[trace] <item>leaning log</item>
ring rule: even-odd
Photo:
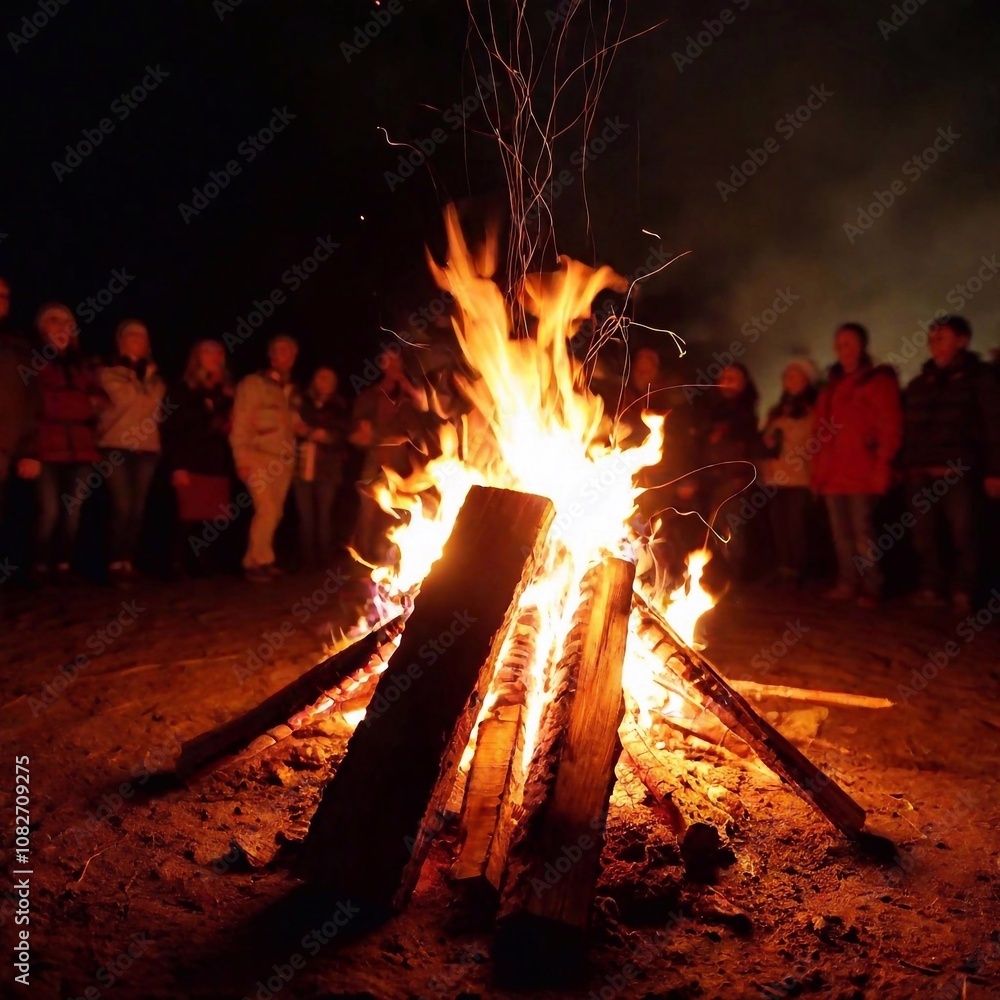
[[[377,660],[388,659],[403,625],[403,617],[397,617],[356,642],[324,660],[247,712],[183,744],[175,768],[176,775],[185,781],[192,781],[232,761],[240,752],[273,729],[286,723],[290,716],[316,700],[347,677]]]
[[[472,487],[441,556],[422,585],[399,646],[377,686],[366,715],[349,742],[345,758],[324,793],[303,847],[302,873],[318,887],[351,900],[372,915],[403,907],[413,889],[433,836],[439,831],[460,760],[494,671],[499,650],[554,514],[551,502],[545,498],[506,490]]]
[[[540,971],[558,978],[578,965],[593,903],[610,794],[615,781],[614,768],[620,752],[618,727],[624,713],[622,675],[635,566],[622,560],[608,559],[588,573],[583,582],[583,596],[554,675],[562,680],[544,718],[525,788],[522,819],[513,836],[501,899],[496,946],[498,968],[507,980],[535,979]]]
[[[637,593],[634,599],[641,618],[639,632],[660,656],[668,660],[671,667],[698,690],[705,708],[715,714],[722,723],[753,748],[764,764],[801,796],[809,802],[848,838],[858,839],[866,821],[866,811],[856,802],[827,774],[814,764],[772,726],[757,714],[743,696],[736,692],[702,654],[686,646],[660,614]]]

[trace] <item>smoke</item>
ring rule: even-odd
[[[974,346],[985,355],[1000,343],[1000,281],[993,263],[1000,253],[1000,190],[994,177],[998,137],[993,63],[998,21],[996,9],[977,0],[874,3],[855,0],[790,5],[771,0],[676,4],[666,25],[620,57],[602,96],[601,114],[619,115],[633,126],[588,167],[586,178],[557,205],[567,252],[596,255],[627,273],[650,240],[643,227],[661,235],[667,250],[694,252],[650,282],[638,318],[675,329],[688,339],[695,360],[737,342],[766,402],[776,396],[781,369],[793,354],[807,353],[822,366],[830,362],[833,329],[842,321],[860,321],[871,329],[873,354],[896,363],[905,382],[927,358],[923,330],[936,313],[961,311],[974,322]],[[628,15],[633,29],[663,17],[662,5],[632,2]],[[591,234],[580,231],[584,189],[592,223]],[[771,308],[780,292],[794,301],[780,314]]]

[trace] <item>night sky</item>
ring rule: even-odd
[[[480,108],[461,121],[451,107],[475,92],[474,75],[486,65],[469,33],[466,5],[456,2],[257,2],[142,4],[16,0],[3,10],[4,196],[0,202],[0,274],[10,277],[18,321],[27,329],[36,305],[50,298],[76,305],[87,350],[106,353],[116,321],[134,314],[148,321],[161,365],[176,374],[193,339],[235,333],[238,321],[275,290],[284,293],[271,318],[233,352],[233,365],[240,374],[262,363],[267,336],[287,330],[304,342],[303,366],[332,361],[345,377],[360,369],[385,337],[379,323],[404,330],[407,315],[436,296],[423,266],[423,242],[440,240],[440,205],[452,198],[486,213],[506,203],[503,172]],[[997,5],[984,0],[781,3],[770,0],[658,3],[636,1],[613,9],[628,33],[667,21],[618,51],[589,133],[608,139],[580,171],[581,131],[574,128],[555,147],[556,163],[572,180],[553,202],[561,251],[632,274],[653,253],[693,252],[646,286],[636,318],[673,328],[692,341],[694,361],[735,339],[747,342],[745,360],[767,388],[790,351],[804,348],[826,362],[833,325],[849,318],[871,325],[876,353],[896,352],[935,310],[961,308],[977,327],[973,345],[985,354],[1000,342],[1000,282],[987,265],[999,251]],[[399,156],[378,125],[394,140],[434,142],[428,164],[401,178]],[[588,11],[580,9],[571,21],[561,68],[567,69],[588,44]],[[782,316],[753,339],[740,331],[784,290],[793,301]],[[324,237],[340,245],[298,288],[294,271]],[[183,208],[230,164],[240,168],[195,214]],[[85,307],[119,271],[127,285],[100,313]],[[533,32],[543,44],[559,3],[532,7]],[[896,185],[892,204],[862,229],[858,213]],[[363,49],[353,42],[377,9],[388,21]],[[751,150],[767,160],[731,184]],[[922,155],[937,139],[940,149],[931,164]],[[281,130],[253,141],[275,119]],[[102,139],[87,155],[82,155],[96,130]],[[121,97],[146,86],[141,102]],[[561,110],[580,98],[571,89]]]

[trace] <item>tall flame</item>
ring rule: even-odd
[[[516,336],[508,303],[494,280],[498,243],[493,232],[475,253],[467,244],[454,206],[445,213],[448,254],[443,265],[427,255],[435,282],[455,299],[454,334],[465,361],[475,376],[458,379],[460,389],[474,407],[461,432],[450,424],[442,430],[439,456],[405,479],[386,470],[386,484],[377,497],[382,506],[400,520],[389,535],[399,554],[395,566],[376,568],[371,575],[382,600],[398,609],[404,607],[441,553],[470,487],[475,484],[518,490],[549,497],[556,512],[540,561],[542,569],[522,595],[519,611],[534,610],[540,623],[535,656],[527,677],[525,760],[529,759],[544,707],[560,680],[552,676],[579,600],[580,583],[587,570],[607,554],[627,555],[638,540],[629,526],[641,488],[634,483],[640,470],[661,460],[664,437],[664,417],[643,413],[649,433],[641,445],[625,450],[610,442],[610,425],[601,399],[588,389],[567,344],[578,322],[590,315],[593,300],[603,289],[625,290],[625,281],[608,267],[592,268],[563,256],[555,273],[528,276],[516,292],[520,309],[534,318],[533,336]],[[479,423],[470,435],[470,419]]]

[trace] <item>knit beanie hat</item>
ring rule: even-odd
[[[815,385],[819,376],[818,368],[810,359],[803,357],[791,359],[786,366],[785,371],[795,369],[801,372],[806,378],[811,385]]]

